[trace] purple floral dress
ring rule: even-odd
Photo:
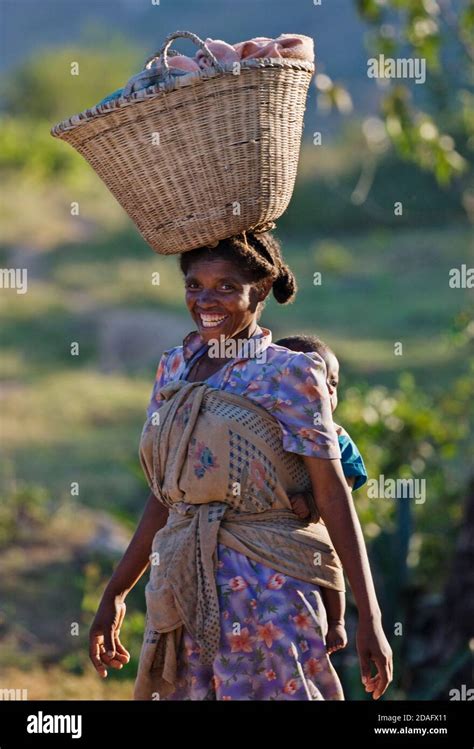
[[[221,638],[219,651],[212,666],[200,665],[198,644],[185,631],[179,660],[177,688],[167,699],[172,700],[344,700],[342,687],[325,649],[326,617],[319,587],[277,572],[219,543],[217,547],[217,564],[216,579],[220,611]],[[272,413],[281,425],[284,448],[290,452],[336,460],[340,453],[325,382],[324,362],[318,365],[317,357],[295,352],[273,344],[270,330],[258,326],[253,337],[259,339],[260,360],[243,356],[234,359],[205,381],[211,386],[230,391],[247,397]],[[183,345],[165,352],[160,360],[148,410],[148,416],[160,409],[159,389],[171,380],[185,379],[195,359],[207,348],[195,330],[184,339]],[[319,415],[315,426],[315,412]]]

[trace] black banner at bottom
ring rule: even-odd
[[[470,749],[474,746],[472,723],[472,707],[467,701],[453,702],[376,702],[360,701],[338,702],[196,702],[52,701],[0,701],[0,749],[16,749],[20,747],[95,747],[102,742],[118,742],[119,747],[131,742],[134,749],[143,742],[164,740],[169,728],[182,742],[188,738],[195,742],[209,740],[227,743],[240,737],[250,742],[261,729],[267,743],[270,738],[284,739],[283,730],[287,739],[318,741],[356,742],[360,746],[425,747],[448,747],[458,749]]]

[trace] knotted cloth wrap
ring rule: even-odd
[[[176,685],[178,655],[184,627],[198,643],[201,664],[211,664],[218,652],[220,635],[219,607],[216,584],[216,544],[221,543],[281,573],[340,591],[345,591],[342,569],[324,524],[303,522],[292,512],[288,495],[312,488],[309,475],[300,456],[283,450],[281,429],[275,417],[245,397],[210,387],[201,382],[175,381],[160,389],[160,397],[166,401],[145,423],[140,442],[140,460],[150,487],[157,498],[170,508],[168,523],[156,533],[152,545],[150,576],[146,589],[147,619],[134,695],[135,699],[152,699],[170,694]]]

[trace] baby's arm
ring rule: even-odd
[[[318,522],[320,519],[320,515],[317,506],[311,491],[297,493],[289,497],[293,512],[302,520],[311,519],[312,522]],[[346,477],[346,482],[352,491],[355,481],[355,476]]]
[[[290,496],[289,499],[294,513],[302,520],[308,519],[311,514],[310,505],[307,498],[308,493],[302,492]]]

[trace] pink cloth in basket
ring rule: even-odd
[[[314,46],[313,39],[307,36],[292,34],[282,34],[275,39],[264,37],[258,37],[232,45],[222,40],[217,40],[206,38],[206,44],[218,61],[224,64],[229,64],[252,58],[281,58],[302,59],[310,62],[314,62]],[[168,59],[170,69],[175,68],[189,72],[213,66],[203,50],[199,49],[193,59],[181,54]]]
[[[232,45],[222,40],[206,39],[206,44],[217,60],[223,64],[230,64],[253,58],[284,58],[301,59],[310,62],[314,62],[314,44],[312,38],[304,35],[290,34],[282,34],[275,39],[264,37],[258,37]],[[148,67],[130,78],[124,89],[119,89],[101,100],[98,104],[103,104],[120,97],[156,84],[165,79],[165,74],[160,59],[155,58]],[[203,50],[199,49],[193,58],[180,54],[169,54],[168,59],[169,71],[171,75],[177,77],[212,67],[212,63]]]

